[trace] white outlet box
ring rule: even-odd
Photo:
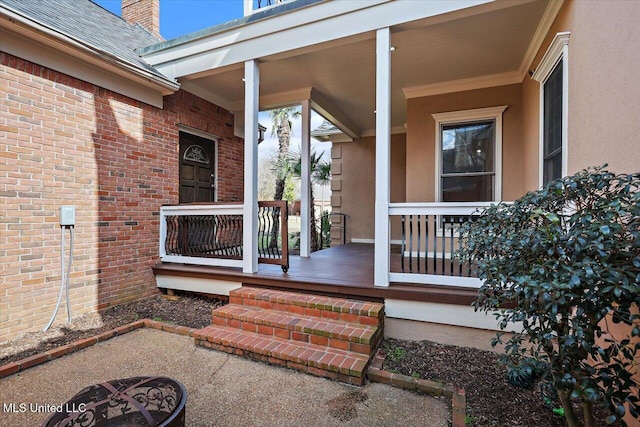
[[[75,205],[61,205],[60,208],[60,213],[59,217],[61,226],[75,226]]]

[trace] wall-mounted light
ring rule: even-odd
[[[391,46],[390,49],[391,53],[392,52],[396,50],[396,46]]]

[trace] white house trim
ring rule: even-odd
[[[562,129],[562,176],[568,175],[568,109],[569,105],[568,101],[569,77],[569,46],[570,32],[560,32],[555,36],[532,76],[532,78],[540,83],[539,124],[539,187],[543,185],[544,174],[543,172],[544,164],[543,160],[544,156],[544,85],[552,72],[561,60],[563,63],[563,74],[562,78],[563,82]]]
[[[311,189],[310,170],[310,154],[311,110],[310,102],[308,99],[301,102],[301,125],[302,129],[301,142],[301,201],[300,224],[300,257],[309,257],[311,253],[310,229],[311,209],[311,200],[310,193]]]
[[[390,161],[391,119],[391,57],[390,28],[384,28],[377,31],[376,36],[376,125],[375,194],[375,209],[374,286],[389,286],[390,255],[389,251],[390,229],[389,207],[390,199]]]
[[[497,202],[501,201],[502,195],[502,122],[502,114],[509,106],[497,106],[493,107],[431,114],[435,121],[435,149],[436,159],[435,170],[436,196],[439,203],[441,196],[441,183],[440,179],[441,171],[441,125],[454,124],[483,120],[495,120],[495,138],[494,163],[495,167],[494,194],[493,201]]]
[[[243,273],[256,273],[258,268],[258,208],[257,187],[258,165],[258,115],[259,93],[259,65],[257,59],[245,62],[245,126],[244,133],[245,137],[244,146],[244,192],[243,215]]]

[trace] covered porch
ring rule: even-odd
[[[185,266],[182,258],[168,258],[155,269],[159,277],[184,277],[204,279],[253,284],[398,301],[470,305],[480,284],[470,268],[454,261],[459,225],[489,203],[513,200],[538,184],[538,145],[523,146],[525,133],[534,123],[523,124],[524,111],[538,113],[523,103],[524,82],[563,2],[482,0],[425,3],[397,0],[357,2],[294,0],[239,20],[147,48],[142,53],[143,58],[167,75],[179,80],[182,87],[234,112],[236,134],[244,136],[244,201],[233,207],[242,220],[241,254],[234,260],[195,262]],[[302,204],[300,257],[291,257],[289,270],[285,275],[278,266],[261,265],[258,252],[260,242],[257,191],[258,112],[291,105],[301,105]],[[366,217],[366,227],[353,230],[347,241],[366,243],[310,253],[310,116],[313,109],[340,130],[343,159],[334,167],[335,187],[357,212],[340,210],[352,217]],[[445,139],[444,131],[474,136],[479,141],[464,157],[457,144]],[[465,158],[487,159],[484,169],[473,169]],[[486,143],[482,131],[485,127],[492,129]],[[482,189],[467,192],[468,183]]]

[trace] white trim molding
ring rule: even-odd
[[[488,88],[521,83],[523,78],[523,74],[517,71],[481,76],[469,78],[428,84],[419,86],[402,88],[406,99],[437,95],[442,94],[458,92]]]
[[[541,83],[545,82],[557,64],[563,57],[565,48],[568,46],[570,36],[570,32],[562,32],[557,33],[541,60],[538,66],[532,76],[533,79]]]
[[[539,125],[539,186],[542,188],[544,177],[544,86],[556,66],[562,61],[563,65],[562,85],[563,83],[562,93],[562,176],[566,176],[568,172],[568,101],[569,75],[569,48],[570,32],[560,32],[555,36],[536,69],[532,75],[532,79],[540,82]]]
[[[435,167],[436,196],[439,202],[441,197],[440,191],[441,157],[441,129],[442,125],[451,124],[455,124],[483,120],[495,120],[495,126],[494,173],[495,173],[493,202],[497,202],[501,201],[502,195],[502,133],[503,113],[509,106],[498,106],[493,107],[438,113],[431,114],[435,122],[435,158],[436,162]]]
[[[375,202],[374,235],[375,240],[374,251],[374,286],[389,287],[389,277],[390,255],[389,251],[390,229],[389,207],[390,199],[390,154],[391,132],[391,35],[390,27],[377,29],[376,36],[376,129],[375,152],[376,156],[375,163]]]

